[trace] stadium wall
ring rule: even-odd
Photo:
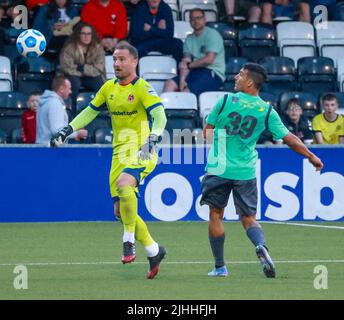
[[[110,146],[91,145],[87,146],[69,146],[58,149],[34,146],[2,145],[0,149],[0,222],[110,221],[114,220],[112,205],[108,184],[108,174],[110,169],[112,150]],[[321,173],[316,172],[307,161],[287,148],[283,147],[258,147],[257,177],[259,193],[257,218],[266,221],[344,221],[344,147],[322,147],[312,148],[315,153],[322,158],[325,166]],[[200,179],[204,175],[205,149],[192,147],[164,147],[161,151],[161,162],[153,172],[140,187],[139,212],[143,219],[150,221],[207,220],[208,208],[199,206],[200,194]],[[237,220],[232,197],[225,212],[225,220]]]

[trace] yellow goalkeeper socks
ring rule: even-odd
[[[135,237],[144,247],[148,246],[154,243],[154,241],[151,236],[149,232],[146,224],[139,215],[136,219]]]
[[[123,223],[125,232],[130,233],[134,235],[135,231],[136,222],[137,214],[137,199],[135,191],[135,188],[131,186],[124,186],[118,189],[118,193],[120,200],[120,205],[121,219]]]
[[[148,257],[153,257],[157,255],[159,251],[159,247],[157,243],[154,241],[149,232],[146,224],[139,215],[137,215],[136,222],[135,236],[136,240],[140,242],[145,248]]]

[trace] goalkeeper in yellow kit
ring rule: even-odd
[[[159,266],[166,253],[165,248],[157,244],[151,236],[145,223],[137,213],[137,187],[141,180],[153,171],[157,163],[158,158],[156,148],[166,124],[166,117],[161,100],[149,83],[136,75],[136,69],[138,61],[138,54],[136,48],[123,41],[116,46],[113,56],[116,79],[109,80],[102,86],[86,109],[81,112],[69,125],[58,132],[51,140],[51,146],[56,147],[62,144],[72,132],[84,127],[96,118],[102,106],[106,105],[110,113],[113,131],[113,151],[112,164],[109,179],[111,194],[114,201],[115,214],[122,222],[124,227],[123,240],[123,255],[121,260],[124,264],[133,262],[136,258],[135,249],[135,240],[141,242],[146,250],[149,262],[148,279],[153,279],[159,271]]]

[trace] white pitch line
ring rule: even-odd
[[[122,264],[122,262],[110,261],[101,261],[97,262],[30,262],[24,263],[26,262],[18,263],[1,263],[0,266],[13,266],[17,265],[34,266],[57,266],[62,265],[60,266],[69,265],[115,265]],[[313,263],[344,263],[344,260],[277,260],[273,262],[276,264],[292,264]],[[213,261],[167,261],[163,264],[213,264]],[[231,264],[256,264],[260,262],[256,260],[254,261],[226,261],[226,263]],[[135,262],[135,264],[147,264],[147,262]]]
[[[288,225],[306,227],[320,228],[333,229],[337,229],[344,230],[344,226],[331,226],[323,225],[305,224],[301,223],[285,222],[264,221],[259,221],[259,223],[273,224]]]

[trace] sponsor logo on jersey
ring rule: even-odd
[[[132,110],[134,111],[114,111],[110,113],[114,116],[131,116],[136,114],[139,112],[136,110]]]

